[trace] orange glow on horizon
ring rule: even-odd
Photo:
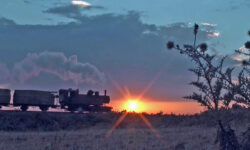
[[[122,106],[123,104],[122,109],[127,111],[130,112],[135,112],[139,113],[145,111],[145,106],[143,102],[136,99],[129,99],[125,101],[121,104]]]
[[[108,105],[114,108],[112,109],[115,111],[122,111],[127,110],[125,111],[134,112],[132,111],[139,113],[143,112],[150,113],[157,113],[161,112],[169,114],[171,113],[178,114],[192,114],[199,113],[206,110],[205,109],[205,108],[201,106],[200,105],[199,103],[192,101],[162,101],[146,100],[142,100],[131,99],[127,100],[114,100]]]
[[[134,101],[136,100],[129,101],[127,102],[128,104],[126,108],[125,106],[125,110],[129,110],[137,112],[143,112],[143,110],[142,108],[148,109],[149,107],[147,108],[146,104],[142,103],[141,100],[149,90],[156,81],[160,76],[163,70],[163,68],[153,79],[146,87],[139,96],[138,99],[140,100],[140,104],[138,100]],[[167,146],[167,145],[158,132],[154,128],[150,122],[144,117],[142,113],[140,113],[140,117],[149,128],[161,142],[164,143],[165,146]],[[124,99],[128,100],[128,97],[129,99],[131,95],[129,90],[126,86],[125,89],[125,93],[124,91],[117,82],[114,81],[116,80],[112,80],[111,76],[110,79],[115,87],[120,91],[120,94],[122,94],[124,98]],[[128,113],[126,112],[124,113],[123,113],[121,117],[117,120],[110,130],[109,130],[105,136],[105,138],[106,140],[119,125],[124,119]]]

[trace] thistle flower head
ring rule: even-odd
[[[207,44],[206,43],[202,43],[200,46],[201,51],[204,52],[207,50]]]
[[[197,25],[196,23],[194,26],[194,34],[196,35],[198,31],[199,27],[198,23]]]
[[[250,41],[247,41],[245,44],[245,46],[246,48],[250,49]]]
[[[242,63],[243,66],[246,66],[250,64],[245,60],[243,60]]]
[[[174,42],[170,41],[167,43],[167,48],[170,49],[172,49],[174,46]]]

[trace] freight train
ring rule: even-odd
[[[50,108],[59,108],[70,111],[71,112],[81,112],[85,111],[92,112],[106,112],[111,111],[112,107],[105,106],[106,103],[107,105],[110,101],[110,97],[106,95],[107,93],[105,89],[104,94],[105,95],[100,95],[98,91],[93,92],[95,91],[90,90],[85,94],[80,94],[78,89],[75,90],[71,89],[61,89],[57,92],[46,91],[32,90],[15,90],[13,96],[13,101],[11,104],[11,90],[9,89],[0,89],[0,108],[3,106],[8,106],[19,107],[23,111],[27,111],[27,110],[30,106],[34,106],[39,107],[41,111],[46,111]],[[58,103],[55,99],[59,99]]]

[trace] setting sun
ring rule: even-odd
[[[143,108],[143,103],[137,100],[127,100],[125,103],[124,108],[126,111],[133,112],[138,112],[136,113],[141,112],[142,112],[144,107]]]
[[[132,100],[129,104],[129,110],[134,111],[136,111],[138,106],[137,107],[137,102],[133,101]]]

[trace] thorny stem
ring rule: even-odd
[[[195,50],[196,44],[196,33],[194,36],[194,43],[193,47]]]

